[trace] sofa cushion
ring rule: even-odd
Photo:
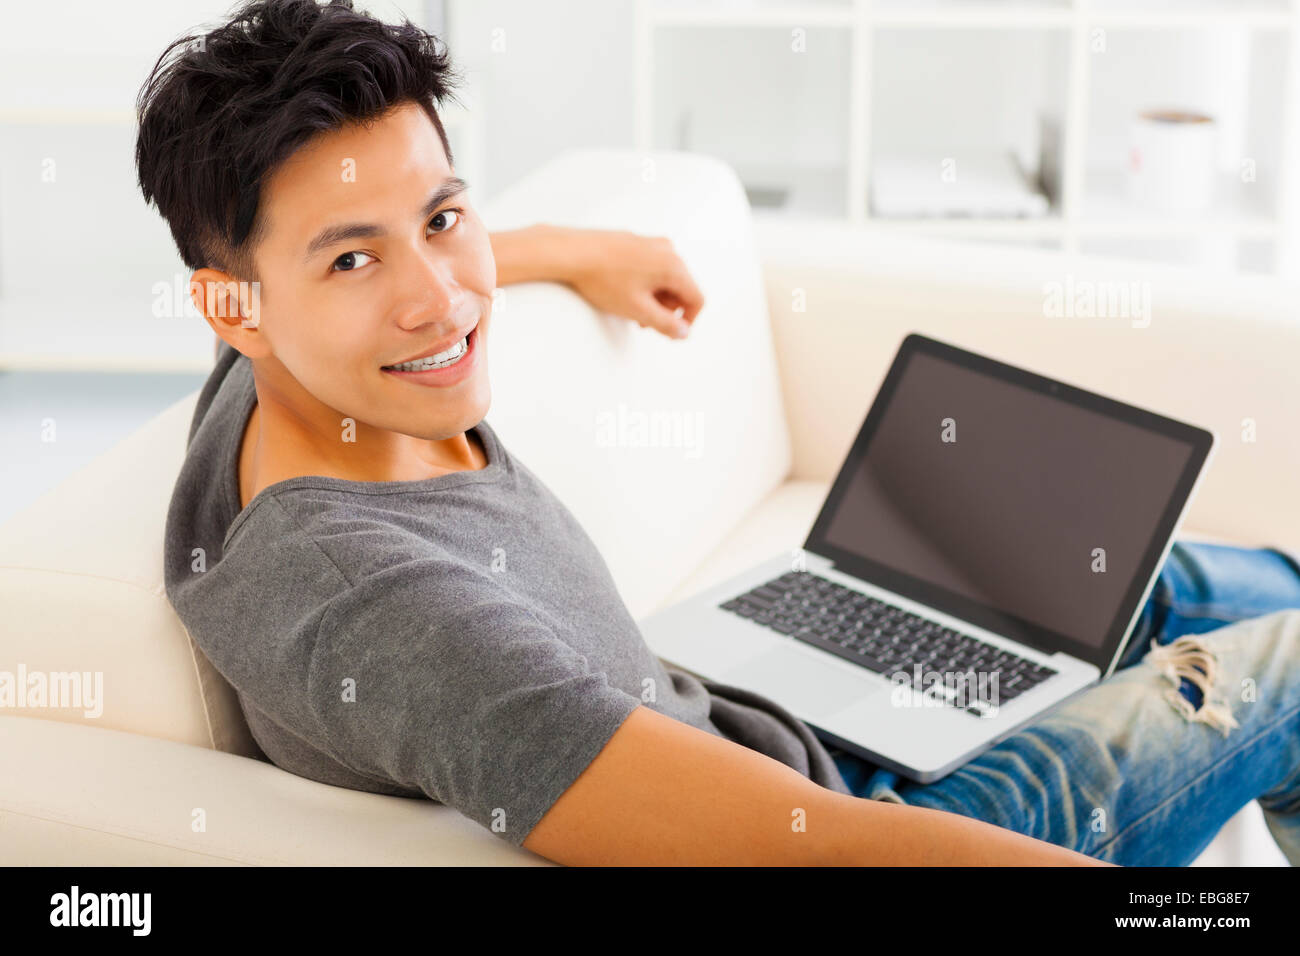
[[[8,865],[126,866],[258,865],[263,866],[555,866],[545,858],[509,844],[450,807],[425,800],[412,800],[342,788],[289,774],[270,764],[97,727],[0,716],[0,761],[25,769],[0,789],[0,859]],[[190,824],[199,808],[208,826],[197,831]]]

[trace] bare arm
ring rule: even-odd
[[[498,286],[531,281],[549,281],[567,284],[597,310],[623,317],[672,337],[685,337],[703,306],[705,299],[668,238],[641,235],[628,231],[575,228],[548,224],[537,225],[489,234],[497,269]]]
[[[492,232],[489,237],[497,268],[497,285],[502,286],[523,282],[540,281],[565,281],[570,272],[576,267],[574,243],[570,231],[544,223],[518,229]]]
[[[553,861],[573,865],[1107,865],[1090,857],[960,815],[857,798],[827,790],[776,760],[641,706],[634,710],[594,760],[533,829],[522,846]],[[796,828],[800,810],[805,828]]]

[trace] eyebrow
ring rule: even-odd
[[[380,237],[386,235],[386,231],[381,225],[370,223],[345,223],[326,227],[321,230],[306,247],[304,262],[309,261],[322,250],[336,243],[352,239]],[[420,211],[419,218],[427,218],[443,203],[453,196],[467,189],[469,184],[460,177],[449,177],[442,182],[426,202]]]

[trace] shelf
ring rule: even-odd
[[[1112,29],[1170,29],[1232,27],[1245,27],[1255,29],[1286,30],[1296,23],[1294,14],[1244,11],[1196,13],[1198,12],[1147,14],[1135,12],[1094,15],[1088,17],[1089,25]]]
[[[1296,23],[1296,13],[1285,0],[1180,0],[1177,4],[1147,0],[1092,0],[1084,14],[1089,24],[1112,28],[1172,28],[1230,26],[1261,28],[1285,28]]]
[[[884,27],[1032,29],[1045,27],[1062,28],[1071,26],[1075,19],[1074,12],[1062,3],[1033,2],[1026,0],[1015,2],[959,2],[955,0],[899,0],[884,2],[877,1],[867,11],[868,22]]]
[[[1223,180],[1216,202],[1206,211],[1194,213],[1174,213],[1143,209],[1128,197],[1126,176],[1121,170],[1089,170],[1086,176],[1081,214],[1073,226],[1079,236],[1096,236],[1170,238],[1228,233],[1237,238],[1269,239],[1279,233],[1278,223],[1271,213],[1271,197],[1266,188],[1258,184],[1229,191],[1232,183]]]
[[[902,219],[871,217],[865,221],[872,228],[916,234],[960,238],[981,238],[1007,240],[1062,239],[1066,233],[1066,224],[1058,215],[1038,218],[914,218]]]
[[[1025,183],[1011,169],[1028,170],[1032,181],[1037,169],[1037,117],[1043,113],[1064,115],[1069,102],[1061,63],[1068,53],[1068,38],[1064,33],[1011,31],[970,33],[905,31],[891,36],[879,30],[874,39],[869,92],[862,107],[870,126],[870,141],[864,166],[866,219],[884,224],[903,223],[903,228],[946,233],[951,225],[964,234],[1026,232],[1056,236],[1060,230],[1044,224],[1055,211],[1029,206],[1029,193],[1041,192],[1034,182]],[[960,214],[961,219],[931,218],[942,213]],[[1012,201],[980,202],[1000,194]],[[901,205],[898,200],[912,195],[915,205]],[[1020,202],[1013,190],[1022,185]]]
[[[1040,218],[906,218],[868,217],[867,222],[872,228],[938,236],[1001,239],[1054,239],[1071,235],[1086,239],[1189,239],[1227,235],[1240,240],[1273,240],[1280,234],[1279,224],[1271,216],[1268,196],[1264,191],[1239,197],[1223,196],[1212,208],[1202,213],[1182,214],[1143,209],[1132,202],[1126,194],[1126,180],[1123,172],[1093,171],[1088,174],[1082,216],[1071,221],[1056,215]]]
[[[845,191],[848,171],[843,167],[787,166],[735,162],[731,164],[745,187],[754,215],[777,217],[793,214],[813,218],[843,216],[846,208]],[[758,190],[772,190],[786,194],[780,205],[769,205],[763,201],[765,197],[758,194]]]
[[[793,51],[784,33],[751,24],[719,33],[676,27],[659,31],[648,66],[661,78],[646,114],[650,148],[680,150],[714,156],[731,166],[748,190],[751,203],[758,215],[846,216],[848,212],[848,144],[844,120],[849,114],[849,94],[845,86],[851,59],[849,33],[820,26],[807,30],[808,55]]]

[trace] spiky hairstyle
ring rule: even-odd
[[[408,20],[393,26],[353,9],[351,0],[335,0],[323,6],[312,0],[255,0],[236,9],[228,22],[205,34],[193,33],[175,40],[163,51],[137,97],[139,124],[135,153],[139,184],[146,202],[153,202],[167,222],[183,262],[189,269],[216,268],[244,281],[257,281],[252,253],[266,224],[258,209],[261,191],[270,174],[312,135],[372,119],[404,101],[416,101],[432,119],[450,164],[453,156],[438,111],[447,99],[457,102],[453,90],[459,79],[444,43]]]

